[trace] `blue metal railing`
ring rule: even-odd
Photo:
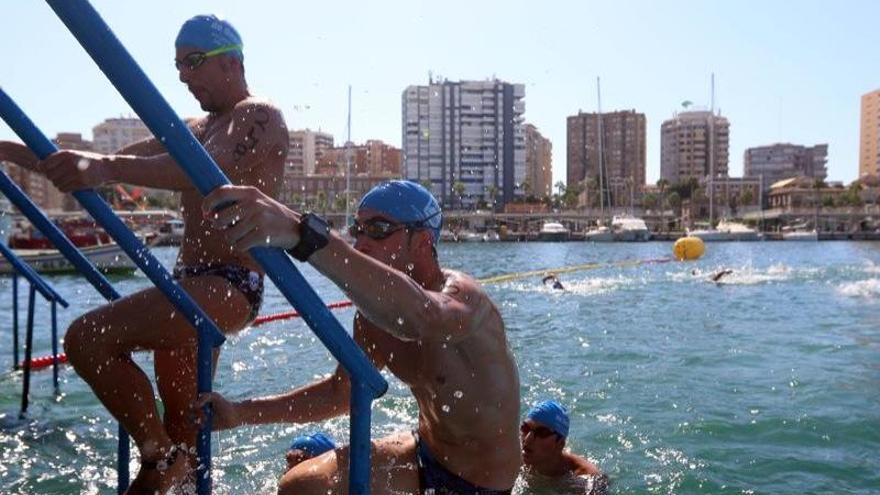
[[[25,263],[4,244],[0,241],[0,253],[10,264],[15,274],[22,276],[30,283],[24,364],[23,369],[22,399],[21,404],[20,416],[23,417],[27,411],[29,400],[33,338],[33,327],[35,299],[36,292],[40,293],[51,305],[51,331],[53,366],[53,383],[56,395],[58,391],[58,375],[57,328],[56,305],[60,304],[65,308],[69,306],[66,300],[61,296],[29,266]],[[17,285],[18,280],[16,275],[13,279],[13,284]],[[17,286],[13,291],[14,297],[17,297]],[[16,348],[18,339],[16,334],[15,342]],[[14,358],[17,362],[17,351]],[[13,305],[17,311],[17,303]],[[13,328],[16,333],[19,329]]]
[[[5,173],[0,170],[0,190],[28,219],[32,225],[45,235],[50,241],[86,280],[107,300],[112,301],[122,297],[107,280],[85,257],[64,234],[27,196]],[[31,140],[39,144],[44,138],[30,120],[6,93],[0,87],[0,115],[18,135],[36,135]],[[128,434],[120,423],[118,430],[118,453],[117,457],[118,493],[122,494],[129,485],[129,469],[130,447]],[[17,299],[17,284],[13,283],[14,308],[13,325],[17,336],[18,322]]]
[[[105,23],[87,1],[67,0],[46,0],[49,4],[153,133],[160,138],[200,191],[205,194],[229,181],[140,69]],[[250,253],[265,269],[278,288],[300,313],[322,342],[348,372],[352,381],[352,418],[350,480],[350,493],[369,493],[369,444],[370,402],[387,391],[387,384],[362,351],[351,339],[282,251],[268,248],[253,248]],[[108,206],[92,192],[78,191],[75,196],[163,292],[172,294],[172,303],[190,302],[187,296],[177,296],[166,272],[164,277],[152,277],[151,272],[160,266],[147,260],[146,268],[138,262],[150,256],[143,247],[130,251],[131,245],[125,234],[134,237],[126,228],[124,233],[117,232],[119,226],[124,227],[116,217],[107,218]],[[203,336],[207,336],[206,322],[210,322],[193,304],[191,308],[179,308],[184,315],[194,315],[191,321],[200,332],[198,392],[210,391],[211,352],[207,345],[202,345]],[[199,493],[210,493],[210,415],[199,436],[200,471],[197,478]],[[46,157],[47,146],[55,148],[32,124],[18,135],[41,157]]]
[[[215,324],[208,316],[174,280],[161,264],[114,213],[110,207],[98,194],[91,190],[73,192],[74,197],[107,232],[153,283],[197,330],[199,335],[198,354],[199,367],[198,372],[199,392],[211,392],[211,382],[212,348],[221,345],[225,339]],[[0,91],[0,115],[34,153],[41,158],[45,158],[58,150],[11,99]],[[205,474],[210,468],[210,416],[205,427],[200,430],[197,445],[199,459],[198,478],[206,478]]]

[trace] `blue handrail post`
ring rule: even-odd
[[[171,275],[115,214],[106,202],[92,190],[83,190],[72,193],[75,198],[108,233],[147,276],[150,280],[197,330],[199,337],[199,346],[220,346],[225,340],[216,325],[185,291],[172,279]],[[5,92],[0,89],[0,115],[38,157],[44,158],[57,151],[57,147],[43,134]],[[4,174],[0,173],[0,187],[13,203],[21,209],[31,207],[35,219],[51,224],[45,217]],[[55,226],[47,226],[46,234],[54,233],[60,237],[57,241],[49,237],[63,251],[71,245]],[[212,369],[200,369],[197,373],[208,373],[207,379],[199,379],[198,384],[208,384],[208,389],[198,389],[199,393],[210,392]],[[210,447],[210,431],[205,431],[201,445]],[[209,458],[210,448],[207,452],[198,452],[200,459]],[[70,247],[74,252],[72,262],[77,262],[76,255],[82,256],[74,247]],[[88,262],[83,261],[102,280],[106,281]],[[107,282],[107,293],[118,295]],[[199,469],[196,476],[204,476],[203,469]],[[120,455],[128,450],[120,445]],[[87,268],[82,268],[83,273],[88,276]],[[16,192],[25,198],[16,197]],[[200,467],[210,464],[200,463]],[[119,461],[118,466],[124,465]]]
[[[53,299],[51,302],[51,339],[53,363],[53,382],[55,395],[60,395],[59,380],[58,346],[57,317],[57,302]]]
[[[24,193],[4,172],[0,170],[0,190],[25,216],[38,230],[44,234],[65,257],[89,282],[100,294],[110,301],[119,299],[120,295],[107,280],[85,257],[61,231]],[[6,93],[0,87],[0,115],[31,149],[37,152],[38,156],[44,157],[54,152],[54,146],[36,127],[33,123]],[[119,427],[117,464],[118,472],[118,493],[122,494],[128,488],[129,480],[128,470],[130,454],[129,436],[121,424]],[[16,339],[18,334],[17,283],[13,287],[15,295],[13,321]],[[18,369],[17,353],[14,368]]]
[[[33,332],[36,291],[36,286],[31,283],[29,291],[25,349],[24,374],[20,418],[24,418],[26,414],[29,403],[30,379],[32,351]]]
[[[362,380],[352,377],[351,402],[349,442],[350,441],[349,494],[370,494],[370,465],[371,444],[370,435],[372,398],[369,390]]]
[[[12,283],[12,289],[13,327],[13,370],[19,370],[19,326],[18,293],[18,276],[17,272],[13,272]]]

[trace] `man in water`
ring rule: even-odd
[[[310,435],[302,435],[294,438],[285,456],[287,466],[285,473],[302,462],[311,459],[336,448],[335,443],[321,431]]]
[[[558,278],[555,273],[550,273],[542,279],[542,284],[546,285],[551,282],[551,287],[556,290],[564,290],[564,287],[561,282]]]
[[[607,493],[608,478],[592,463],[583,457],[564,450],[570,422],[566,409],[556,401],[548,400],[536,404],[528,413],[520,427],[521,448],[524,473],[528,476],[538,476],[566,482],[584,481],[578,485],[589,487],[587,493],[594,494]]]
[[[520,461],[517,431],[519,408],[519,382],[516,364],[507,344],[503,320],[498,310],[478,283],[467,274],[440,268],[436,248],[442,223],[441,207],[427,190],[414,182],[392,181],[376,186],[362,198],[355,222],[348,231],[356,241],[353,248],[315,215],[302,215],[283,206],[255,188],[223,186],[205,198],[205,212],[234,201],[235,205],[216,214],[215,227],[227,226],[228,242],[240,250],[266,243],[287,249],[294,257],[307,262],[345,291],[358,309],[354,322],[354,338],[380,370],[386,367],[409,386],[419,408],[417,429],[374,440],[371,456],[372,493],[434,493],[501,494],[510,492],[519,471]],[[321,421],[349,412],[350,382],[347,373],[339,366],[332,376],[281,395],[230,403],[217,393],[204,396],[196,406],[214,403],[214,425],[219,429],[251,424]],[[297,465],[280,479],[279,494],[313,494],[346,493],[348,484],[349,448],[343,447]]]
[[[70,362],[115,418],[122,423],[137,444],[142,458],[140,471],[128,493],[164,493],[187,474],[187,455],[179,455],[182,444],[191,450],[197,432],[187,414],[196,395],[196,331],[157,288],[150,288],[113,302],[81,316],[70,325],[64,343]],[[256,317],[262,300],[263,272],[253,259],[244,252],[231,249],[222,235],[201,212],[202,196],[159,141],[150,138],[109,155],[61,150],[36,165],[63,193],[90,188],[114,181],[180,192],[185,232],[174,273],[176,280],[225,333],[240,330]],[[192,132],[233,183],[250,185],[272,196],[279,190],[289,139],[283,116],[275,106],[250,94],[244,73],[241,37],[231,24],[214,16],[196,16],[184,23],[175,42],[175,61],[181,80],[208,114],[189,123]],[[157,389],[164,405],[164,417],[158,416],[152,386],[146,374],[132,361],[131,352],[138,349],[154,350]]]
[[[723,269],[713,274],[710,278],[710,280],[716,283],[720,283],[720,280],[724,277],[733,273],[733,269]]]

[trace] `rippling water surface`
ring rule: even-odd
[[[880,243],[778,243],[709,244],[707,254],[700,262],[626,265],[613,262],[666,257],[672,244],[470,244],[441,246],[443,264],[483,277],[514,272],[597,262],[610,265],[561,275],[566,291],[544,288],[535,277],[486,286],[502,312],[521,374],[523,406],[552,395],[564,401],[572,412],[571,448],[594,459],[611,476],[614,493],[725,494],[754,493],[879,493],[880,484]],[[28,420],[18,420],[21,375],[9,372],[0,374],[0,493],[109,493],[115,485],[115,424],[82,381],[68,368],[63,368],[60,397],[53,397],[50,372],[35,374]],[[335,363],[300,320],[292,320],[245,331],[225,344],[214,387],[233,398],[284,391],[332,371]],[[215,435],[215,493],[273,493],[290,436],[321,427],[340,439],[347,438],[347,417],[317,425],[249,427]],[[381,435],[416,425],[416,408],[404,385],[390,377],[391,391],[374,405],[373,435]],[[94,290],[75,277],[50,277],[50,281],[73,306],[58,313],[62,329],[82,311],[103,302]],[[0,367],[11,370],[11,290],[8,278],[0,283]],[[48,353],[49,309],[40,304],[37,313],[36,355]],[[327,302],[342,299],[342,294],[308,267],[304,272]],[[124,295],[149,284],[143,276],[112,279]],[[263,314],[289,309],[273,286],[268,292]],[[723,267],[735,270],[719,284],[708,282],[707,277]],[[348,329],[353,310],[335,311]],[[548,493],[542,489],[519,483],[520,493]],[[176,251],[167,248],[157,253],[169,265]],[[151,370],[149,355],[139,355],[137,361]]]

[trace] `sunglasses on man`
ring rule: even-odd
[[[234,51],[241,50],[242,46],[241,44],[233,44],[224,46],[205,52],[199,51],[191,52],[184,56],[182,60],[175,59],[175,67],[180,70],[185,67],[190,70],[194,70],[201,66],[208,58]]]
[[[552,435],[557,435],[557,432],[547,427],[538,425],[532,425],[526,422],[523,422],[520,427],[520,432],[523,437],[531,433],[536,437],[541,438],[546,438]]]

